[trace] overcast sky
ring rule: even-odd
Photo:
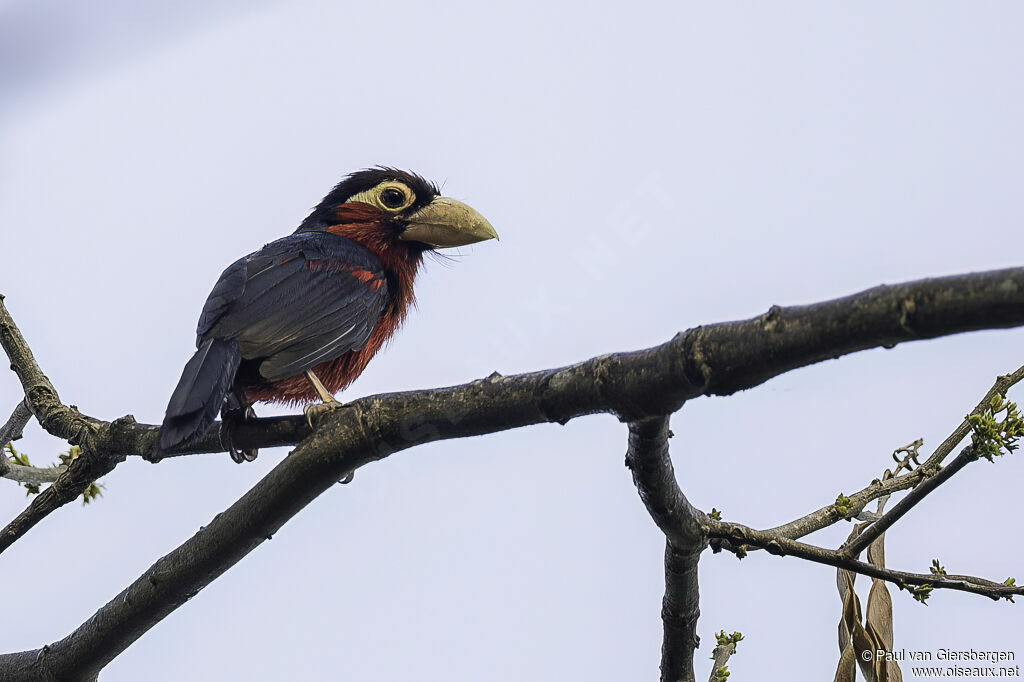
[[[419,310],[342,399],[558,366],[606,352],[647,347],[691,326],[758,315],[772,306],[820,301],[885,283],[1020,265],[1024,248],[1020,186],[1024,160],[1024,9],[1017,3],[422,3],[187,3],[173,15],[156,2],[111,4],[93,13],[51,0],[0,3],[0,268],[0,292],[61,397],[92,416],[158,422],[193,344],[196,320],[209,289],[227,263],[292,230],[329,188],[351,170],[384,163],[420,172],[486,215],[503,239],[462,249],[454,264],[429,263],[418,283]],[[353,484],[327,492],[260,548],[143,637],[105,670],[102,680],[655,680],[661,643],[662,536],[646,515],[623,463],[626,428],[610,417],[595,418],[419,447],[359,470]],[[892,450],[922,436],[930,453],[999,375],[1024,364],[1024,332],[977,333],[863,353],[800,370],[733,397],[696,400],[674,416],[672,450],[679,481],[695,505],[757,528],[785,522],[864,486],[890,465]],[[260,479],[287,453],[279,448],[239,467],[225,455],[125,463],[108,477],[99,503],[60,509],[0,557],[0,651],[34,648],[61,638]],[[746,637],[730,666],[738,679],[827,680],[834,672],[839,605],[832,569],[759,554],[743,560],[708,553],[701,562],[700,675],[706,675],[716,630],[740,630]],[[1021,455],[972,465],[888,533],[887,559],[894,568],[924,572],[935,556],[952,572],[1024,580],[1018,518],[1024,462]],[[1024,608],[959,593],[935,593],[927,608],[895,592],[895,645],[910,650],[1020,649]],[[32,426],[19,446],[41,464],[54,459],[63,445]],[[22,489],[0,481],[0,518],[4,524],[27,505]],[[0,409],[13,408],[21,393],[13,373],[0,378]],[[844,523],[811,539],[834,547],[850,530]]]

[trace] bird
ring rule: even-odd
[[[354,381],[380,349],[401,326],[415,300],[413,285],[425,254],[441,248],[456,247],[498,238],[497,232],[479,212],[459,201],[443,196],[437,186],[417,174],[380,165],[351,173],[335,186],[290,235],[269,243],[229,265],[215,284],[200,315],[196,336],[196,352],[186,364],[168,403],[151,458],[156,461],[172,450],[186,447],[205,433],[221,413],[221,441],[235,462],[253,461],[258,451],[236,448],[229,437],[233,426],[254,416],[254,402],[307,403],[305,413],[311,425],[320,415],[342,405],[333,396]]]

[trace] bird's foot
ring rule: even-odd
[[[305,406],[303,411],[306,418],[307,423],[311,429],[315,429],[315,422],[337,409],[344,407],[344,405],[336,400],[319,384],[314,374],[310,379],[315,388],[319,386],[318,391],[322,395],[323,402],[319,403],[315,403]],[[348,484],[354,479],[354,472],[349,472],[338,482],[341,484]],[[307,373],[308,377],[312,373]]]
[[[226,409],[222,411],[222,421],[220,433],[221,445],[227,449],[233,461],[237,463],[248,461],[254,461],[258,455],[258,448],[242,449],[235,448],[231,433],[240,425],[257,417],[251,405],[244,409]]]
[[[315,427],[315,423],[331,412],[345,406],[343,404],[333,399],[320,403],[316,403],[305,406],[303,410],[307,423],[311,429]]]

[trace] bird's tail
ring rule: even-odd
[[[241,359],[238,341],[213,338],[203,342],[186,365],[168,404],[166,415],[160,430],[155,454],[157,458],[170,449],[187,443],[202,434],[214,421],[231,387]]]

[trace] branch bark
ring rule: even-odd
[[[38,484],[55,482],[59,477],[66,470],[66,466],[44,467],[25,466],[8,462],[5,469],[0,465],[0,477],[19,483],[33,483]]]
[[[700,641],[696,631],[699,609],[698,563],[700,555],[708,545],[702,526],[707,519],[705,514],[691,505],[678,485],[669,453],[668,440],[671,434],[668,428],[668,417],[658,417],[630,423],[626,465],[631,471],[640,496],[652,518],[666,536],[665,559],[665,591],[662,610],[664,631],[661,668],[661,682],[691,682],[695,680],[694,655]]]
[[[27,399],[23,399],[16,406],[7,422],[0,429],[0,477],[14,478],[8,475],[14,465],[10,463],[4,451],[8,444],[22,437],[24,427],[28,424],[32,416]]]
[[[737,646],[735,642],[731,642],[727,644],[716,646],[712,653],[713,664],[709,679],[709,682],[720,682],[721,678],[718,673],[720,669],[724,667],[728,661],[735,652]]]
[[[0,429],[0,450],[13,441],[21,438],[23,434],[23,430],[30,420],[32,415],[27,399],[23,399],[16,406],[7,422]]]

